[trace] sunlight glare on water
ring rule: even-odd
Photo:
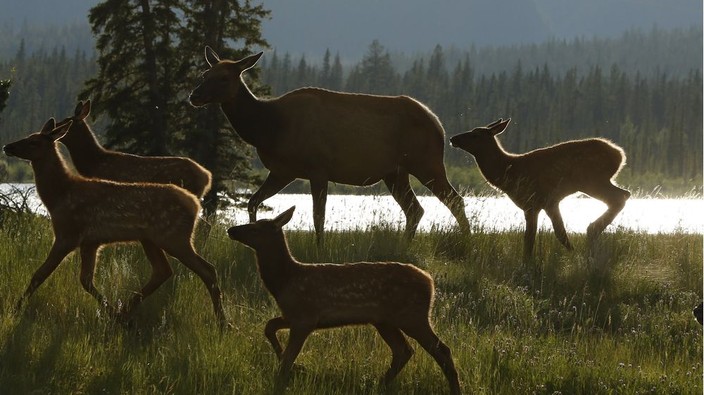
[[[704,233],[704,201],[700,199],[629,199],[624,209],[605,231],[624,230],[651,233]],[[388,227],[394,229],[404,229],[405,218],[400,208],[391,196],[367,196],[329,195],[327,204],[325,230],[366,230],[372,227]],[[524,214],[506,197],[465,197],[466,212],[474,229],[491,232],[524,229]],[[562,201],[560,207],[567,232],[585,233],[588,225],[606,210],[606,205],[597,200],[585,197],[571,196]],[[275,195],[264,203],[272,208],[273,212],[259,210],[258,219],[270,218],[291,206],[296,205],[296,211],[289,225],[289,229],[312,230],[312,200],[310,195],[299,194]],[[425,211],[418,230],[423,232],[455,226],[456,222],[447,208],[435,197],[423,196],[418,198]],[[228,217],[234,218],[233,224],[247,223],[248,217],[244,209],[228,210]],[[540,229],[551,230],[551,223],[543,211],[540,216]]]
[[[680,232],[704,234],[704,200],[688,198],[674,199],[638,199],[632,198],[627,201],[626,207],[605,231],[625,230],[655,234]],[[377,227],[404,230],[405,218],[396,201],[389,195],[329,195],[327,204],[325,230],[367,230]],[[493,232],[524,229],[524,214],[505,196],[493,197],[465,197],[467,215],[473,228],[480,231]],[[595,199],[575,195],[562,200],[560,207],[567,232],[585,233],[588,225],[606,210],[606,205]],[[304,194],[279,194],[269,199],[264,203],[274,211],[259,210],[258,219],[270,218],[292,206],[296,205],[296,211],[287,229],[313,230],[311,195]],[[447,208],[434,197],[420,195],[419,200],[425,211],[418,230],[425,232],[456,226],[456,222]],[[248,215],[245,209],[227,209],[223,214],[228,225],[248,223]],[[46,214],[45,209],[33,190],[28,196],[27,206],[33,211]],[[0,193],[6,194],[12,190],[27,191],[33,184],[0,184]],[[543,211],[540,216],[540,229],[552,230],[549,220]]]

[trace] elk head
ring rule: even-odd
[[[246,245],[255,250],[264,249],[271,245],[273,240],[277,237],[283,237],[282,227],[290,221],[296,206],[291,207],[273,219],[266,219],[243,225],[231,227],[227,232],[229,237]]]
[[[480,151],[489,144],[495,143],[495,136],[503,132],[507,127],[511,120],[510,118],[506,120],[500,119],[482,127],[478,127],[468,132],[456,135],[450,138],[450,145],[468,152],[473,155]]]
[[[245,71],[253,67],[263,54],[262,52],[249,56],[237,61],[226,60],[222,60],[212,48],[205,46],[205,58],[210,67],[202,75],[202,81],[191,93],[189,97],[190,103],[197,108],[212,103],[220,103],[232,101],[237,97],[240,89],[246,89],[241,79],[241,74]]]
[[[65,136],[72,123],[72,120],[57,126],[54,118],[50,118],[44,125],[40,132],[34,133],[22,139],[4,146],[3,149],[6,155],[16,157],[30,161],[33,161],[42,158],[48,150],[55,147],[54,142],[59,139]]]
[[[76,106],[74,110],[74,115],[70,117],[64,119],[58,122],[56,126],[63,126],[65,123],[73,121],[76,122],[82,121],[86,119],[90,113],[91,109],[91,101],[89,100],[84,101],[79,101]]]

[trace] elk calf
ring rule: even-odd
[[[200,208],[198,200],[194,195],[183,189],[173,185],[157,184],[127,184],[88,178],[70,173],[59,153],[56,141],[64,137],[71,126],[70,121],[57,127],[52,117],[40,131],[2,148],[6,154],[30,161],[33,169],[37,191],[51,218],[55,239],[47,258],[34,274],[29,285],[17,304],[17,310],[46,279],[69,253],[79,246],[81,259],[81,283],[85,290],[101,303],[105,303],[109,314],[117,318],[127,319],[134,308],[153,292],[172,275],[172,269],[163,252],[172,255],[197,274],[205,284],[212,300],[213,307],[221,328],[227,324],[221,301],[221,295],[215,268],[195,252],[192,243],[192,235]],[[95,287],[93,281],[98,251],[103,244],[141,240],[152,267],[151,277],[141,290],[119,311],[105,302],[105,298]]]
[[[308,335],[316,329],[362,324],[372,324],[392,351],[392,362],[384,377],[384,384],[392,381],[412,356],[413,352],[403,333],[413,338],[431,355],[440,366],[449,382],[452,394],[460,394],[459,381],[450,350],[436,335],[431,326],[430,317],[434,294],[434,284],[430,275],[412,265],[386,262],[341,264],[306,264],[298,262],[291,256],[282,227],[291,219],[295,206],[271,220],[260,220],[254,223],[232,227],[228,231],[229,237],[251,247],[256,253],[258,270],[264,285],[276,301],[281,311],[281,316],[272,319],[266,324],[265,333],[281,363],[279,373],[281,379],[287,376]],[[289,342],[283,351],[276,335],[277,330],[290,328]]]
[[[501,119],[490,124],[450,138],[451,145],[466,151],[474,156],[481,172],[487,181],[507,194],[516,205],[524,211],[526,226],[524,241],[524,256],[531,256],[536,235],[539,211],[545,210],[552,223],[556,237],[567,249],[572,249],[565,230],[558,203],[567,196],[579,191],[604,202],[608,207],[606,212],[589,225],[587,232],[588,240],[593,241],[613,220],[623,208],[631,193],[615,185],[612,181],[625,163],[625,154],[620,147],[604,139],[597,138],[569,141],[522,154],[513,154],[505,151],[496,136],[506,129],[510,121]]]
[[[211,188],[211,173],[196,162],[186,157],[162,156],[141,156],[105,149],[97,140],[86,120],[91,110],[91,101],[79,102],[74,111],[74,115],[61,121],[59,125],[73,121],[66,135],[60,140],[68,149],[73,163],[77,171],[84,176],[105,179],[122,182],[150,182],[164,184],[172,184],[182,187],[201,199]]]

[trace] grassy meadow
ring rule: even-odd
[[[644,394],[702,394],[702,329],[692,317],[691,310],[702,298],[702,236],[686,234],[652,235],[619,231],[604,234],[594,254],[585,254],[585,235],[571,234],[576,251],[565,251],[551,233],[539,233],[533,262],[522,261],[522,230],[496,234],[477,229],[469,236],[446,230],[418,234],[412,242],[405,242],[401,233],[380,227],[358,232],[327,233],[324,246],[318,247],[312,232],[288,231],[291,251],[302,262],[398,261],[412,263],[432,273],[437,285],[433,321],[439,336],[451,348],[465,393],[484,394]],[[271,394],[278,361],[262,333],[267,320],[279,314],[275,304],[260,284],[252,251],[226,238],[226,225],[200,226],[196,239],[197,251],[217,267],[224,296],[225,310],[234,328],[220,335],[205,286],[179,262],[172,262],[176,274],[137,310],[131,328],[106,318],[98,303],[80,287],[78,258],[71,254],[17,314],[12,313],[14,304],[45,257],[54,238],[47,218],[24,215],[3,217],[0,236],[0,393],[31,394]],[[306,342],[286,392],[293,394],[448,394],[448,385],[437,364],[412,340],[416,353],[391,387],[383,391],[377,383],[390,362],[391,352],[369,325],[317,331]],[[96,273],[96,286],[113,302],[126,299],[147,280],[150,268],[141,250],[133,244],[103,248]]]

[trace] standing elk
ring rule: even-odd
[[[43,264],[36,270],[25,292],[16,305],[17,310],[73,250],[80,247],[81,267],[80,281],[86,291],[105,306],[110,316],[127,320],[134,308],[138,305],[172,275],[172,268],[164,255],[164,251],[176,258],[195,273],[205,284],[212,300],[213,307],[221,329],[227,325],[215,268],[195,252],[192,243],[192,236],[200,208],[199,200],[191,193],[175,185],[146,183],[130,184],[88,178],[70,173],[58,150],[56,141],[64,137],[73,122],[67,122],[57,127],[52,117],[40,131],[2,148],[5,153],[31,162],[38,194],[50,215],[55,238],[48,256]],[[105,297],[95,288],[93,280],[99,248],[106,243],[141,241],[152,267],[150,280],[119,310],[107,303]]]
[[[450,140],[452,146],[459,148],[473,155],[481,172],[488,182],[504,192],[524,212],[526,224],[524,239],[524,257],[532,256],[540,211],[544,210],[550,219],[557,239],[568,249],[573,249],[567,236],[558,203],[567,196],[577,192],[582,192],[607,204],[608,210],[589,225],[587,230],[588,240],[593,241],[613,220],[622,209],[631,193],[615,185],[612,181],[625,163],[625,154],[621,148],[609,141],[599,138],[569,141],[521,154],[508,153],[502,147],[497,136],[507,128],[510,120],[499,119],[491,124],[454,136]]]
[[[237,61],[221,60],[210,47],[205,47],[205,58],[211,68],[203,73],[203,82],[189,95],[192,106],[202,106],[212,103],[218,103],[232,126],[242,139],[255,147],[262,162],[270,172],[264,182],[248,201],[250,221],[255,221],[258,207],[265,200],[277,193],[297,178],[309,180],[313,199],[314,228],[320,241],[324,227],[328,182],[333,182],[358,186],[373,185],[382,179],[406,216],[406,236],[412,238],[424,212],[409,183],[409,174],[414,176],[448,207],[463,231],[469,232],[469,224],[465,213],[463,200],[447,179],[443,162],[444,152],[444,130],[438,118],[423,104],[407,96],[380,96],[336,92],[317,88],[305,88],[294,90],[274,99],[266,100],[256,98],[242,79],[243,72],[253,67],[263,53],[253,55]]]
[[[181,187],[201,198],[208,192],[211,186],[211,174],[208,170],[189,158],[168,156],[141,156],[105,149],[98,141],[86,120],[91,110],[91,101],[79,101],[74,111],[74,115],[59,122],[59,126],[72,120],[70,128],[61,141],[68,149],[74,166],[79,173],[84,176],[123,182],[150,182],[164,184],[173,184]]]
[[[265,334],[280,361],[279,382],[285,380],[307,337],[316,329],[365,324],[372,324],[392,351],[391,365],[384,377],[384,383],[389,384],[403,368],[414,353],[403,334],[413,338],[435,359],[449,382],[451,393],[460,394],[458,375],[449,349],[436,335],[430,322],[430,316],[434,295],[434,285],[430,274],[412,265],[392,262],[366,262],[343,264],[307,264],[299,262],[292,257],[282,228],[292,217],[295,207],[292,207],[272,220],[262,220],[228,229],[229,237],[255,250],[258,270],[264,286],[274,298],[281,311],[281,316],[269,320],[265,328]],[[275,333],[286,328],[290,329],[288,344],[283,350]]]

